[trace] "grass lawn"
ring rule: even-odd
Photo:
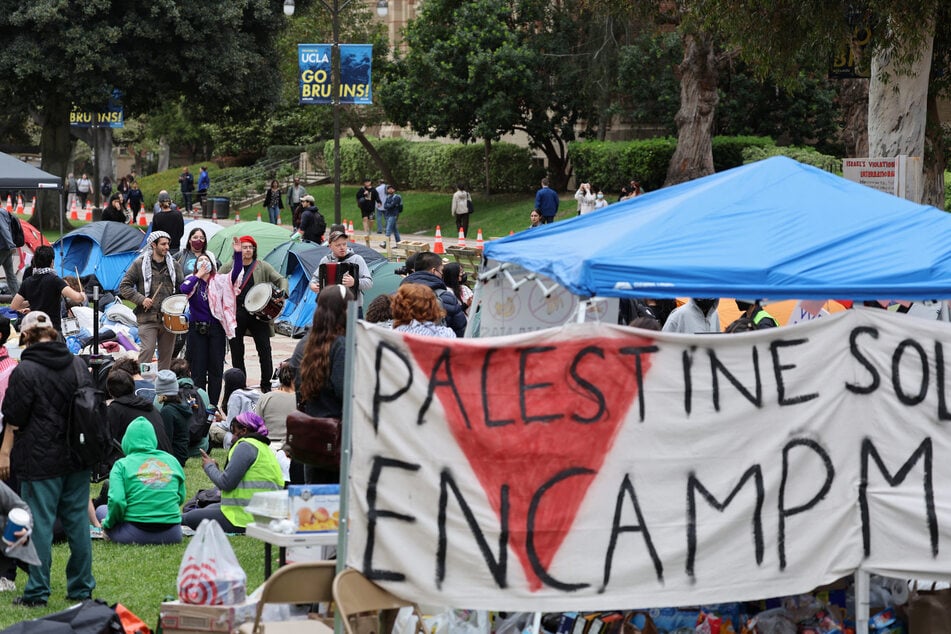
[[[182,544],[169,546],[133,546],[116,544],[102,540],[93,540],[93,573],[98,584],[93,596],[111,604],[121,602],[153,628],[157,625],[160,602],[177,598],[176,580],[179,566],[189,537]],[[47,608],[21,608],[10,605],[17,593],[0,593],[0,628],[8,627],[14,623],[62,610],[71,605],[65,600],[66,590],[65,568],[68,555],[66,543],[54,545],[51,575],[52,593]],[[229,538],[238,559],[248,576],[248,588],[249,594],[263,582],[263,542],[242,536]],[[187,488],[189,497],[202,488],[210,488],[211,484],[201,469],[200,458],[190,458],[185,468]],[[18,590],[22,591],[27,579],[26,573],[19,571],[16,580]],[[222,465],[226,459],[223,449],[214,449],[213,454]],[[93,485],[94,493],[98,485]]]

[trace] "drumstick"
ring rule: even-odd
[[[83,290],[80,276],[77,268],[73,267],[76,275],[77,286],[80,288],[76,289],[80,292],[83,292]]]
[[[161,290],[165,282],[161,282],[157,288],[151,299],[154,303],[154,301]]]

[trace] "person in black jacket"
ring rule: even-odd
[[[302,210],[300,224],[298,231],[302,240],[320,244],[323,242],[323,236],[326,229],[326,222],[323,216],[315,205],[315,201],[313,196],[307,195],[302,198],[301,205]]]
[[[2,407],[3,416],[6,423],[0,454],[0,478],[7,479],[12,468],[21,483],[21,496],[33,511],[33,540],[41,564],[30,567],[29,579],[22,594],[13,603],[25,606],[45,606],[50,594],[51,550],[54,520],[60,519],[71,551],[66,567],[68,601],[79,601],[90,598],[95,585],[92,569],[92,551],[88,520],[90,488],[90,470],[82,465],[69,448],[66,415],[74,393],[80,385],[92,385],[93,381],[86,364],[74,356],[60,339],[49,316],[41,311],[31,311],[21,323],[20,344],[25,346],[19,366],[12,373]]]
[[[446,313],[445,321],[447,326],[453,330],[458,338],[463,337],[467,326],[467,319],[462,305],[452,291],[448,289],[442,278],[443,261],[437,254],[430,252],[421,252],[416,256],[414,272],[408,275],[402,280],[400,284],[415,283],[425,285],[432,289],[441,303]]]
[[[114,440],[121,444],[125,432],[129,424],[138,417],[142,417],[148,420],[154,428],[159,450],[172,453],[172,445],[166,433],[163,419],[160,413],[154,406],[153,402],[135,394],[135,383],[133,377],[124,370],[114,368],[108,373],[106,385],[109,394],[113,399],[107,408],[107,420]]]
[[[102,221],[112,221],[125,224],[127,221],[126,215],[122,208],[121,196],[117,193],[109,197],[108,205],[102,210]]]

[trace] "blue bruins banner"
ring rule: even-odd
[[[330,104],[332,88],[332,44],[298,44],[300,105]],[[345,104],[372,104],[371,76],[372,66],[372,44],[340,44],[340,61],[339,102]]]

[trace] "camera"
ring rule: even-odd
[[[410,272],[407,268],[405,264],[404,265],[393,270],[396,275],[404,276],[408,275]]]

